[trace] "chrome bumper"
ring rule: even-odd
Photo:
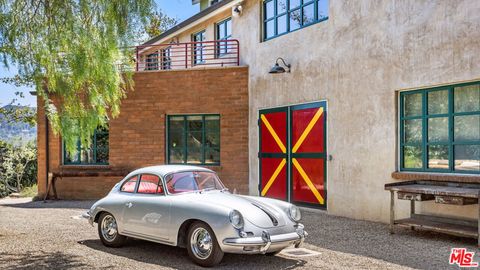
[[[302,224],[298,224],[295,232],[283,234],[275,235],[271,235],[268,231],[264,230],[261,237],[232,238],[227,238],[223,240],[223,244],[228,246],[241,247],[245,248],[252,247],[261,247],[257,250],[253,250],[247,253],[258,253],[265,254],[269,250],[272,245],[282,249],[292,244],[294,244],[296,248],[300,246],[304,241],[305,237],[308,236],[308,233],[304,231],[304,227]]]
[[[84,218],[87,219],[91,226],[92,225],[93,227],[93,218],[88,211],[82,214],[83,219]]]

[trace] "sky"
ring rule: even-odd
[[[199,4],[193,5],[191,0],[155,0],[158,9],[160,9],[169,16],[176,19],[180,22],[190,17],[199,11]],[[7,105],[12,102],[13,99],[17,99],[17,103],[28,106],[36,107],[36,97],[32,95],[28,92],[34,90],[27,87],[15,87],[14,85],[6,84],[0,82],[0,107]],[[5,68],[0,62],[0,77],[11,77],[15,75],[17,71],[15,67]],[[20,98],[14,95],[16,91],[24,92],[24,98]]]

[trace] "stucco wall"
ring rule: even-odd
[[[387,221],[389,216],[389,194],[383,187],[385,183],[392,182],[391,173],[397,169],[396,139],[397,135],[397,109],[396,90],[422,87],[480,79],[480,1],[474,0],[457,1],[419,0],[351,1],[331,0],[328,20],[265,42],[261,42],[260,1],[244,1],[244,13],[233,25],[234,37],[240,39],[241,51],[241,63],[249,66],[249,147],[250,179],[249,190],[251,194],[258,194],[258,129],[256,124],[259,109],[322,100],[326,100],[328,104],[328,128],[327,149],[333,160],[328,163],[328,212],[332,214],[376,221]],[[436,206],[432,204],[423,204],[423,211],[436,212],[440,207],[444,214],[475,216],[477,206],[461,207]],[[292,73],[274,75],[267,74],[278,56],[292,64]],[[401,215],[407,213],[408,202],[401,202]]]

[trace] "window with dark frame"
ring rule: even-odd
[[[185,164],[216,165],[220,165],[220,115],[214,115],[209,114],[205,115],[171,115],[167,116],[167,162],[170,164]]]
[[[199,32],[192,35],[192,41],[196,43],[193,44],[193,64],[196,65],[201,64],[205,62],[204,55],[205,57],[205,47],[203,43],[200,43],[204,41],[206,37],[205,30]]]
[[[100,128],[95,130],[90,147],[86,148],[82,148],[79,140],[78,139],[76,151],[72,154],[67,152],[64,144],[63,151],[64,165],[108,165],[109,161],[109,133],[108,128]]]
[[[216,56],[219,57],[228,53],[229,49],[228,45],[230,45],[225,41],[221,42],[222,39],[223,40],[227,40],[231,39],[232,35],[232,22],[231,18],[228,18],[218,23],[217,22],[215,26],[216,32],[216,40],[219,40],[220,42],[217,42],[216,51]]]
[[[172,64],[171,55],[171,47],[167,47],[167,48],[161,50],[162,56],[162,70],[170,70],[171,68],[171,62]]]
[[[438,172],[463,173],[480,173],[480,84],[478,82],[404,92],[400,92],[400,170],[405,171]]]
[[[159,68],[159,54],[157,50],[156,52],[149,54],[146,57],[146,63],[145,70],[158,70]]]
[[[328,19],[329,0],[265,0],[263,3],[263,39],[267,40],[302,28]]]

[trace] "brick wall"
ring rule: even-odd
[[[208,167],[219,173],[222,180],[232,191],[235,187],[240,193],[248,194],[248,67],[230,67],[225,68],[200,69],[177,71],[162,71],[142,72],[134,74],[135,90],[127,94],[127,98],[122,101],[120,117],[110,121],[110,153],[109,166],[62,166],[61,139],[50,131],[49,135],[50,171],[96,171],[129,170],[150,165],[165,164],[165,115],[172,114],[214,113],[221,114],[221,141],[220,166]],[[64,177],[57,181],[57,189],[60,198],[72,198],[85,199],[98,198],[106,194],[121,177]],[[46,183],[45,118],[41,101],[38,102],[38,173],[39,195],[44,196]]]

